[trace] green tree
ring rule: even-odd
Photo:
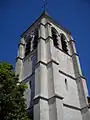
[[[14,72],[13,66],[5,62],[0,62],[0,120],[28,120],[26,109],[26,107],[25,100],[23,96],[24,96],[24,92],[26,88],[26,85],[24,83],[20,83],[18,79],[18,76],[15,75],[15,70]]]

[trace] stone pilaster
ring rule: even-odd
[[[63,120],[63,99],[59,97],[57,97],[56,100],[56,108],[57,116],[57,120]]]
[[[42,61],[46,62],[46,49],[45,36],[45,26],[42,24],[40,24],[39,27],[40,28],[39,31],[39,37],[38,42],[37,55],[37,62]]]
[[[23,70],[23,60],[24,56],[25,46],[24,38],[22,38],[20,44],[18,46],[18,54],[16,60],[16,74],[20,75],[19,76],[19,81],[22,81],[22,79],[23,75],[22,77],[23,73],[22,74]]]
[[[35,96],[33,102],[34,100],[34,120],[49,120],[49,113],[48,98],[48,87],[47,74],[46,55],[46,49],[45,34],[46,36],[45,32],[46,34],[44,23],[40,23],[39,36],[38,42],[37,55],[37,63],[35,69]],[[42,22],[44,22],[43,20]]]
[[[49,113],[48,98],[48,89],[47,74],[47,68],[45,63],[44,65],[44,63],[40,61],[40,62],[37,63],[35,71],[35,96],[33,102],[34,100],[34,120],[49,120]]]
[[[71,48],[72,58],[74,67],[75,75],[76,77],[81,76],[82,76],[81,65],[80,67],[79,56],[77,54],[75,46],[75,42],[72,40],[70,40],[69,43]]]
[[[78,91],[79,99],[81,108],[82,120],[90,120],[88,118],[90,117],[88,109],[87,98],[85,93],[86,93],[85,89],[87,89],[83,87],[85,87],[83,81],[82,73],[80,64],[79,59],[79,57],[77,53],[76,54],[75,43],[73,40],[70,40],[69,43],[71,48],[72,58],[74,70],[75,74],[77,87]]]

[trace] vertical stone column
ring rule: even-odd
[[[44,24],[40,23],[39,28],[39,38],[38,42],[37,55],[37,62],[42,61],[46,62],[46,49],[45,36],[45,28]]]
[[[58,67],[60,67],[58,66],[59,65],[58,62],[57,63],[55,63],[54,62],[52,63],[52,69],[53,69],[53,82],[54,82],[54,97],[55,97],[55,105],[56,105],[55,111],[56,110],[56,117],[57,119],[56,120],[63,120],[63,99],[64,99],[64,94],[63,94],[63,90],[65,90],[63,89],[64,86],[63,86],[62,81],[61,82],[59,82],[60,81],[60,78],[57,77],[60,77],[58,76],[60,74],[58,73]],[[59,87],[60,87],[60,88]],[[58,88],[59,88],[59,89]]]
[[[51,29],[51,24],[47,22],[46,25],[46,39],[47,37],[46,42],[46,49],[47,53],[46,51],[47,55],[47,62],[51,61],[52,57],[52,49],[53,43]]]
[[[31,36],[31,51],[33,50],[33,46],[34,36],[35,38],[34,34],[34,32]]]
[[[16,74],[20,75],[19,76],[19,81],[22,81],[22,79],[23,75],[22,77],[23,73],[22,74],[23,70],[23,60],[24,56],[25,46],[24,38],[22,38],[20,43],[18,47],[18,54],[16,60]]]
[[[58,78],[56,76],[57,74],[56,73],[58,69],[56,69],[58,65],[58,61],[54,61],[53,56],[53,46],[54,48],[52,37],[51,28],[51,24],[49,23],[47,23],[47,28],[46,26],[47,32],[47,43],[46,41],[47,47],[47,60],[49,63],[47,67],[48,67],[48,74],[49,72],[48,76],[48,80],[49,92],[48,90],[49,98],[50,98],[49,101],[49,120],[63,120],[63,104],[62,100],[63,100],[62,94],[61,93],[61,97],[59,93],[57,95],[56,88],[56,83]],[[60,43],[60,37],[61,36],[57,35],[59,41]]]
[[[81,67],[80,66],[79,57],[76,52],[75,44],[73,40],[70,40],[69,43],[71,48],[72,58],[74,70],[75,74],[77,87],[78,91],[79,99],[81,108],[82,120],[89,120],[90,115],[88,109],[87,98],[85,92],[86,94],[86,91],[87,87],[86,89],[84,83],[86,82],[82,80],[84,80],[82,74]]]
[[[45,97],[46,96],[47,97],[48,96],[46,91],[47,91],[48,91],[48,87],[47,90],[46,90],[45,89],[47,85],[47,72],[46,61],[47,63],[46,58],[46,50],[45,35],[46,33],[44,23],[45,19],[44,21],[42,20],[39,27],[40,28],[39,31],[40,31],[39,34],[40,32],[38,46],[37,51],[38,55],[37,56],[38,60],[37,63],[39,68],[40,82],[40,95]]]
[[[50,36],[48,37],[52,37],[51,28],[51,24],[48,22],[46,23],[47,27],[47,37]]]
[[[52,49],[53,43],[51,29],[51,25],[48,21],[46,24],[46,50],[47,56],[46,54],[47,59],[47,63],[48,63],[47,67],[48,75],[47,73],[48,85],[48,96],[49,98],[53,96],[55,94],[54,87],[53,73],[52,60],[52,51],[53,47]]]
[[[34,120],[49,120],[49,114],[48,99],[48,87],[47,78],[47,74],[46,59],[46,50],[45,35],[46,33],[44,23],[40,23],[39,30],[39,38],[38,42],[37,55],[37,62],[35,70],[35,90],[34,105]]]
[[[62,98],[56,97],[56,108],[57,116],[57,120],[63,120],[63,102]]]
[[[59,42],[59,48],[62,49],[61,39],[61,35],[58,35],[57,33],[58,44]]]
[[[69,43],[71,48],[72,58],[74,66],[75,74],[76,77],[81,76],[82,76],[81,65],[80,67],[79,56],[77,54],[75,46],[75,42],[72,40],[70,40]]]

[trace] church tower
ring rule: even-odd
[[[89,107],[90,99],[88,96],[88,92],[85,78],[82,74],[82,72],[79,61],[79,57],[76,51],[75,45],[75,41],[74,41],[70,32],[58,24],[44,11],[38,19],[21,35],[21,40],[18,46],[18,55],[16,61],[16,73],[19,74],[19,80],[26,83],[28,87],[25,93],[25,95],[27,106],[28,115],[33,119],[31,120],[90,120],[90,111]]]

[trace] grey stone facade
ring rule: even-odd
[[[18,49],[18,53],[16,65],[16,73],[19,74],[19,80],[27,83],[28,88],[25,93],[25,97],[27,101],[27,109],[29,113],[29,114],[33,114],[33,120],[90,120],[90,116],[89,105],[87,100],[88,94],[85,77],[83,77],[79,61],[79,57],[77,53],[75,48],[75,44],[74,40],[73,40],[70,32],[60,26],[45,12],[22,34],[20,43]],[[31,50],[29,54],[25,57],[25,51],[27,39],[32,38],[33,35],[35,39],[35,32],[37,29],[38,31],[38,40],[37,38],[38,43],[37,47],[33,50],[33,41],[34,39],[30,39],[31,41],[30,45]],[[53,27],[57,31],[58,47],[54,46],[54,44],[52,34],[52,29]],[[66,54],[65,51],[61,48],[63,47],[61,43],[61,34],[64,34],[65,38],[65,42],[67,45],[68,52]]]

